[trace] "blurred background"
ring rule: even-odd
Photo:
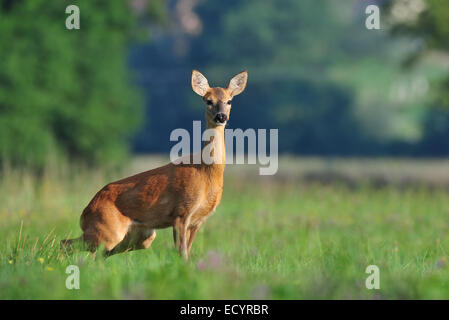
[[[225,3],[205,0],[60,1],[52,3],[45,1],[1,0],[0,12],[0,162],[40,168],[52,157],[92,164],[121,163],[129,154],[170,153],[169,133],[176,128],[191,129],[191,120],[203,120],[203,104],[190,88],[190,75],[193,68],[199,69],[213,86],[225,86],[233,75],[244,69],[250,70],[249,84],[245,94],[237,97],[229,128],[279,128],[279,150],[280,154],[324,156],[362,156],[441,157],[449,155],[449,5],[436,0],[362,1],[284,1],[229,0]],[[81,9],[81,30],[65,29],[65,6],[76,3]],[[380,6],[381,30],[367,30],[365,9],[370,3]]]

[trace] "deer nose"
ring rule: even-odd
[[[224,123],[227,119],[227,115],[224,113],[217,113],[217,115],[216,115],[214,120],[217,122],[222,123]]]

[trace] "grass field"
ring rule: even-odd
[[[193,246],[191,260],[185,264],[173,247],[171,229],[159,230],[151,249],[116,255],[105,260],[93,260],[86,252],[67,255],[59,250],[59,240],[80,235],[79,215],[95,193],[107,182],[164,163],[164,159],[140,157],[122,172],[112,173],[60,166],[47,171],[39,178],[25,171],[3,169],[0,182],[0,299],[357,299],[410,299],[414,298],[449,299],[449,161],[367,160],[329,160],[285,158],[280,162],[278,175],[271,177],[256,176],[254,167],[230,166],[225,173],[225,188],[221,205],[201,229]],[[77,265],[80,269],[81,290],[68,290],[65,285],[67,265]],[[369,290],[365,287],[366,267],[373,264],[380,268],[380,290]]]

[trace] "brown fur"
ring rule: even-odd
[[[233,78],[227,88],[209,88],[206,78],[198,72],[194,70],[192,74],[192,86],[195,92],[203,96],[204,102],[213,101],[206,106],[206,118],[207,128],[215,130],[221,139],[213,139],[205,144],[212,143],[215,150],[221,150],[222,163],[204,164],[170,164],[108,184],[97,193],[84,210],[81,216],[80,222],[83,233],[81,239],[93,253],[101,243],[105,246],[107,255],[131,250],[148,248],[156,236],[156,229],[173,227],[175,245],[187,261],[196,232],[221,201],[223,185],[223,175],[225,164],[224,125],[220,126],[215,123],[214,118],[217,112],[225,112],[229,120],[230,106],[228,102],[234,96],[242,92],[246,86],[247,72],[243,72]],[[63,241],[63,244],[70,245],[76,239]]]

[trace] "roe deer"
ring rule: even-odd
[[[201,96],[206,104],[206,119],[207,129],[213,130],[214,135],[204,144],[203,151],[208,147],[214,161],[206,163],[203,158],[195,164],[191,161],[178,164],[173,163],[108,184],[98,192],[83,211],[80,220],[83,235],[77,239],[63,240],[61,245],[69,245],[75,241],[80,241],[87,245],[89,250],[94,253],[102,243],[105,247],[105,256],[125,251],[148,248],[156,237],[156,229],[172,227],[175,245],[184,259],[188,259],[195,235],[208,216],[216,209],[222,197],[223,177],[225,166],[225,152],[224,129],[230,114],[232,98],[242,92],[246,86],[248,74],[245,70],[232,78],[226,88],[210,88],[207,80],[200,72],[193,70],[191,80],[192,90]],[[196,155],[191,155],[183,159],[192,160]]]

